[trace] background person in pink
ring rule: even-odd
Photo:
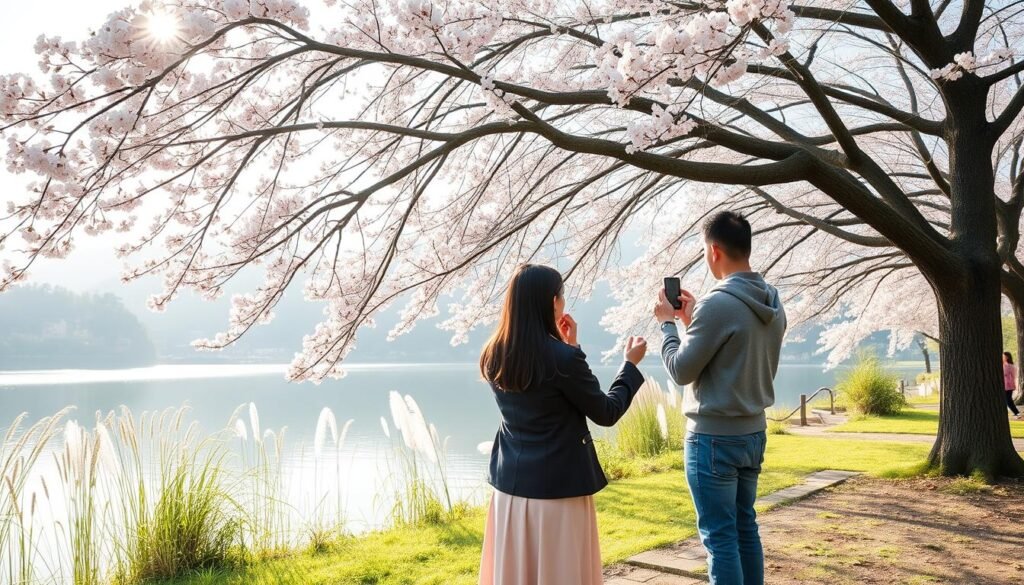
[[[1024,419],[1021,415],[1014,402],[1013,394],[1016,389],[1016,379],[1017,371],[1013,361],[1012,353],[1008,352],[1003,352],[1003,368],[1004,386],[1007,405],[1013,414],[1015,419],[1020,420]]]

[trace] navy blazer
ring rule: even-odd
[[[627,410],[643,382],[643,376],[634,364],[624,362],[607,395],[601,390],[600,383],[591,371],[581,349],[550,338],[543,380],[522,392],[504,392],[491,387],[501,415],[501,423],[492,448],[488,481],[496,490],[515,496],[539,499],[553,499],[591,495],[601,490],[608,482],[600,465],[587,424],[587,418],[602,426],[613,426]]]

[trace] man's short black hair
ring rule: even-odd
[[[751,252],[751,227],[749,223],[741,214],[731,211],[720,211],[707,218],[703,224],[703,234],[706,241],[716,244],[731,258],[735,260],[749,259]]]

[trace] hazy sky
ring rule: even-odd
[[[0,73],[6,74],[15,72],[38,73],[37,58],[32,49],[39,34],[56,35],[75,40],[86,38],[89,30],[102,24],[109,13],[133,3],[128,0],[41,0],[13,2],[9,0],[4,5],[4,34],[0,36],[0,52],[3,56],[0,67]],[[38,264],[30,275],[32,281],[60,284],[76,290],[87,290],[99,287],[107,288],[116,283],[120,270],[120,261],[116,259],[104,242],[89,238],[77,238],[78,250],[67,261],[55,262],[51,261]],[[0,201],[4,202],[23,188],[23,178],[10,175],[4,165],[0,165]]]

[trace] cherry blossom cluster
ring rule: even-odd
[[[983,68],[1005,62],[1014,56],[1014,50],[1009,48],[999,48],[980,58],[976,58],[973,52],[963,52],[954,56],[954,61],[940,68],[930,70],[931,78],[938,80],[953,81],[960,79],[966,73],[973,73]]]
[[[113,13],[83,42],[40,37],[41,74],[0,76],[0,106],[8,171],[31,178],[27,192],[10,200],[0,289],[24,278],[25,257],[69,255],[79,234],[116,234],[127,280],[157,274],[164,284],[149,305],[160,311],[185,289],[212,300],[233,291],[230,284],[241,272],[259,271],[262,283],[234,296],[223,333],[195,343],[201,349],[220,349],[271,318],[286,289],[296,289],[324,307],[323,321],[306,338],[288,373],[293,378],[315,380],[342,375],[359,327],[373,327],[382,312],[398,303],[391,339],[434,316],[457,344],[495,319],[504,285],[520,262],[550,263],[570,274],[568,295],[584,299],[605,279],[619,304],[605,316],[604,325],[619,335],[651,333],[650,304],[666,274],[680,274],[695,293],[712,284],[700,261],[699,222],[711,210],[725,205],[748,213],[758,231],[758,249],[788,254],[773,264],[768,277],[782,284],[793,322],[828,322],[823,348],[837,363],[864,337],[882,327],[894,330],[894,348],[910,342],[914,332],[934,330],[926,285],[913,270],[879,270],[864,249],[807,226],[787,211],[828,218],[836,203],[806,184],[765,185],[766,197],[743,187],[708,187],[631,166],[630,156],[645,151],[682,157],[688,162],[745,165],[772,162],[716,144],[697,124],[785,146],[773,125],[787,125],[815,151],[837,154],[834,136],[791,80],[747,73],[762,65],[783,69],[777,58],[790,50],[802,60],[819,23],[798,30],[788,3],[775,0],[731,0],[684,3],[632,0],[583,3],[548,0],[357,0],[327,3],[329,30],[310,31],[309,14],[298,0],[184,0],[148,3]],[[946,206],[907,131],[858,133],[857,143],[915,198],[924,217],[941,227],[948,221]],[[903,82],[893,74],[890,52],[840,46],[827,35],[813,66],[821,84],[857,84],[858,93]],[[940,121],[944,115],[939,85],[925,75],[915,80],[920,116]],[[1003,62],[1012,54],[991,41],[985,59],[961,54],[943,77]],[[551,132],[612,144],[617,157],[599,156],[554,145]],[[835,99],[836,109],[852,125],[886,126],[890,119]],[[770,113],[756,120],[699,93],[707,86]],[[157,13],[171,16],[178,30],[172,40],[147,36],[147,19]],[[841,213],[845,233],[861,238],[878,235]],[[937,165],[946,167],[941,142],[925,136]],[[993,108],[1012,101],[1014,93],[1002,87],[993,92]],[[894,91],[884,102],[910,111],[909,97]],[[636,245],[641,257],[624,263],[620,249]],[[821,6],[848,9],[851,0],[830,0]],[[849,68],[831,65],[837,50]],[[848,271],[821,271],[848,263]],[[923,303],[899,303],[916,294]],[[1009,169],[999,175],[1008,190]]]
[[[656,104],[652,108],[652,113],[650,117],[632,121],[626,130],[626,135],[630,142],[626,149],[628,153],[644,150],[659,140],[666,140],[689,134],[696,126],[696,122],[691,119],[687,119],[681,122],[677,121],[679,107],[672,105],[665,109]]]
[[[490,41],[502,26],[502,14],[491,3],[470,1],[451,1],[441,5],[430,0],[395,0],[390,7],[400,27],[399,33],[407,42],[420,43],[425,50],[440,48],[465,62],[471,61],[480,49]]]

